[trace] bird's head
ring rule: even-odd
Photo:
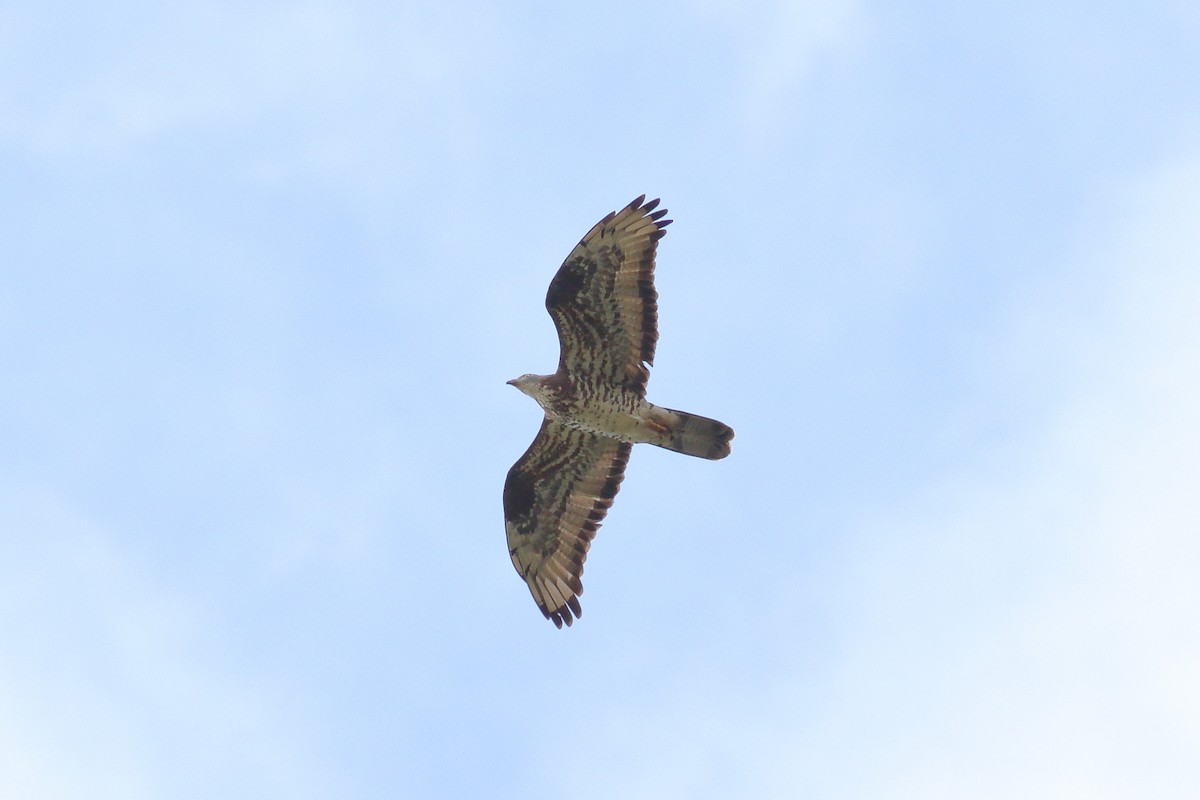
[[[547,390],[544,382],[547,376],[530,374],[526,374],[506,382],[513,386],[525,394],[535,399],[541,404],[547,399]]]
[[[517,378],[507,381],[507,384],[513,386],[527,395],[532,395],[532,390],[533,386],[536,382],[536,376],[529,374],[525,374]]]

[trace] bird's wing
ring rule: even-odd
[[[578,597],[582,592],[581,576],[589,545],[608,510],[624,476],[631,445],[567,427],[547,417],[530,447],[508,472],[503,497],[508,547],[513,564],[526,583],[541,612],[559,628],[581,614]]]
[[[597,223],[571,252],[552,281],[547,294],[546,306],[555,323],[560,341],[560,371],[569,371],[579,380],[605,385],[630,387],[644,395],[648,372],[646,365],[652,365],[657,337],[657,297],[653,277],[657,242],[665,233],[666,209],[654,211],[660,200],[645,203],[642,195],[620,211],[610,213]]]

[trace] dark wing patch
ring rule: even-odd
[[[671,220],[665,219],[666,209],[656,211],[659,199],[644,203],[644,194],[620,211],[610,213],[597,223],[570,253],[549,287],[545,304],[554,321],[560,340],[559,372],[568,371],[580,382],[632,388],[643,396],[648,375],[647,365],[652,365],[657,338],[657,295],[653,279],[656,245]]]
[[[583,591],[581,579],[587,551],[621,484],[632,445],[567,427],[547,418],[530,447],[509,471],[504,490],[505,521],[510,557],[543,614],[560,628],[582,615],[578,597]]]

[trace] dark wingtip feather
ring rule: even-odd
[[[554,623],[557,629],[561,629],[565,623],[566,627],[571,627],[573,621],[581,616],[581,608],[578,599],[575,595],[571,595],[567,601],[567,605],[562,606],[552,611],[546,605],[539,603],[538,608],[543,613],[544,617]],[[582,587],[578,590],[582,592]]]
[[[571,595],[567,600],[567,604],[553,611],[549,610],[546,606],[539,604],[539,608],[547,619],[553,622],[558,629],[562,628],[565,622],[566,627],[571,627],[574,621],[582,616],[582,610],[577,595]],[[581,584],[576,591],[582,592]],[[574,583],[579,583],[577,578]]]

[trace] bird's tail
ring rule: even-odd
[[[731,453],[730,441],[734,436],[733,430],[728,426],[716,420],[685,412],[660,407],[656,407],[653,421],[660,429],[651,443],[676,452],[712,460],[722,459]]]

